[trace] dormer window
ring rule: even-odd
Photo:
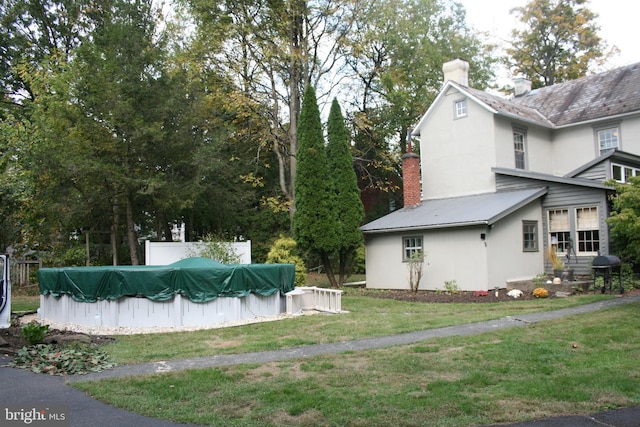
[[[465,99],[455,102],[455,117],[456,119],[460,118],[468,116],[467,115],[467,100]]]
[[[616,127],[603,128],[596,131],[599,148],[601,154],[606,151],[615,149],[619,148],[619,129],[616,125]]]

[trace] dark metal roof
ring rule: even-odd
[[[490,225],[547,193],[547,188],[531,188],[523,190],[500,192],[422,201],[420,205],[413,207],[407,207],[391,213],[361,227],[363,233],[381,233],[398,231],[455,227],[474,225]]]
[[[554,85],[533,90],[527,94],[510,100],[515,104],[538,111],[557,127],[617,116],[640,111],[640,62],[609,71]]]
[[[527,178],[542,182],[553,182],[563,184],[607,190],[614,190],[614,187],[609,186],[601,182],[584,178],[562,177],[543,173],[527,171],[526,170],[497,167],[493,167],[492,171],[497,174]]]
[[[585,171],[602,162],[609,160],[613,162],[621,162],[627,164],[640,166],[640,156],[615,149],[606,152],[589,162],[564,175],[564,177],[569,178],[575,177]]]

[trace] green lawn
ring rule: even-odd
[[[72,384],[100,400],[145,415],[179,422],[221,426],[362,426],[385,425],[408,426],[466,426],[519,421],[555,415],[588,413],[600,410],[640,404],[640,368],[636,362],[640,350],[640,331],[636,321],[640,302],[612,309],[473,336],[435,339],[412,345],[262,364],[249,364],[123,379]],[[554,309],[604,298],[600,295],[498,304],[418,304],[345,295],[342,305],[350,314],[305,316],[284,321],[191,333],[128,337],[107,349],[118,360],[157,360],[162,356],[177,357],[279,348],[414,330],[420,325],[430,327],[501,317],[509,314]]]
[[[506,303],[450,304],[431,304],[394,301],[390,299],[359,296],[357,289],[346,289],[342,299],[342,308],[349,313],[337,315],[317,314],[237,327],[186,332],[120,336],[115,343],[104,347],[117,364],[131,364],[163,360],[271,350],[307,345],[375,337],[495,319],[511,315],[559,309],[611,298],[607,295],[585,295],[566,298],[514,301]]]
[[[35,312],[38,308],[40,303],[39,296],[39,289],[37,285],[31,285],[29,286],[13,287],[11,294],[11,312]]]

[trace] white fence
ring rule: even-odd
[[[167,242],[163,241],[157,242],[147,241],[145,243],[145,265],[167,265],[189,257],[199,253],[201,246],[205,243],[201,242]],[[239,255],[241,264],[251,264],[251,240],[242,242],[233,242],[232,246],[236,254]]]
[[[341,313],[341,299],[342,291],[340,290],[312,287],[298,287],[286,294],[286,310],[287,314],[294,314],[308,310],[314,310],[335,313]]]

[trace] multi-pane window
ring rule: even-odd
[[[525,133],[521,131],[515,131],[515,129],[513,133],[513,137],[515,160],[515,165],[516,169],[525,169],[526,165],[525,164]]]
[[[639,169],[623,166],[616,164],[612,164],[612,178],[621,183],[626,183],[630,177],[636,176],[640,176],[640,171]]]
[[[577,253],[587,253],[596,254],[599,250],[599,228],[598,211],[597,207],[576,208],[576,221],[577,243]]]
[[[528,252],[538,251],[538,222],[525,220],[522,224],[523,224],[523,251]]]
[[[455,102],[455,118],[459,118],[467,116],[467,102],[466,100],[467,99]]]
[[[550,239],[551,244],[556,246],[557,252],[566,253],[571,244],[570,232],[569,213],[567,209],[558,209],[548,211],[548,219]]]
[[[422,236],[409,236],[403,238],[403,261],[407,261],[411,259],[416,253],[421,253],[423,249],[422,242]]]
[[[619,131],[618,127],[611,127],[613,128],[601,129],[597,131],[597,136],[600,152],[617,148],[619,147]]]

